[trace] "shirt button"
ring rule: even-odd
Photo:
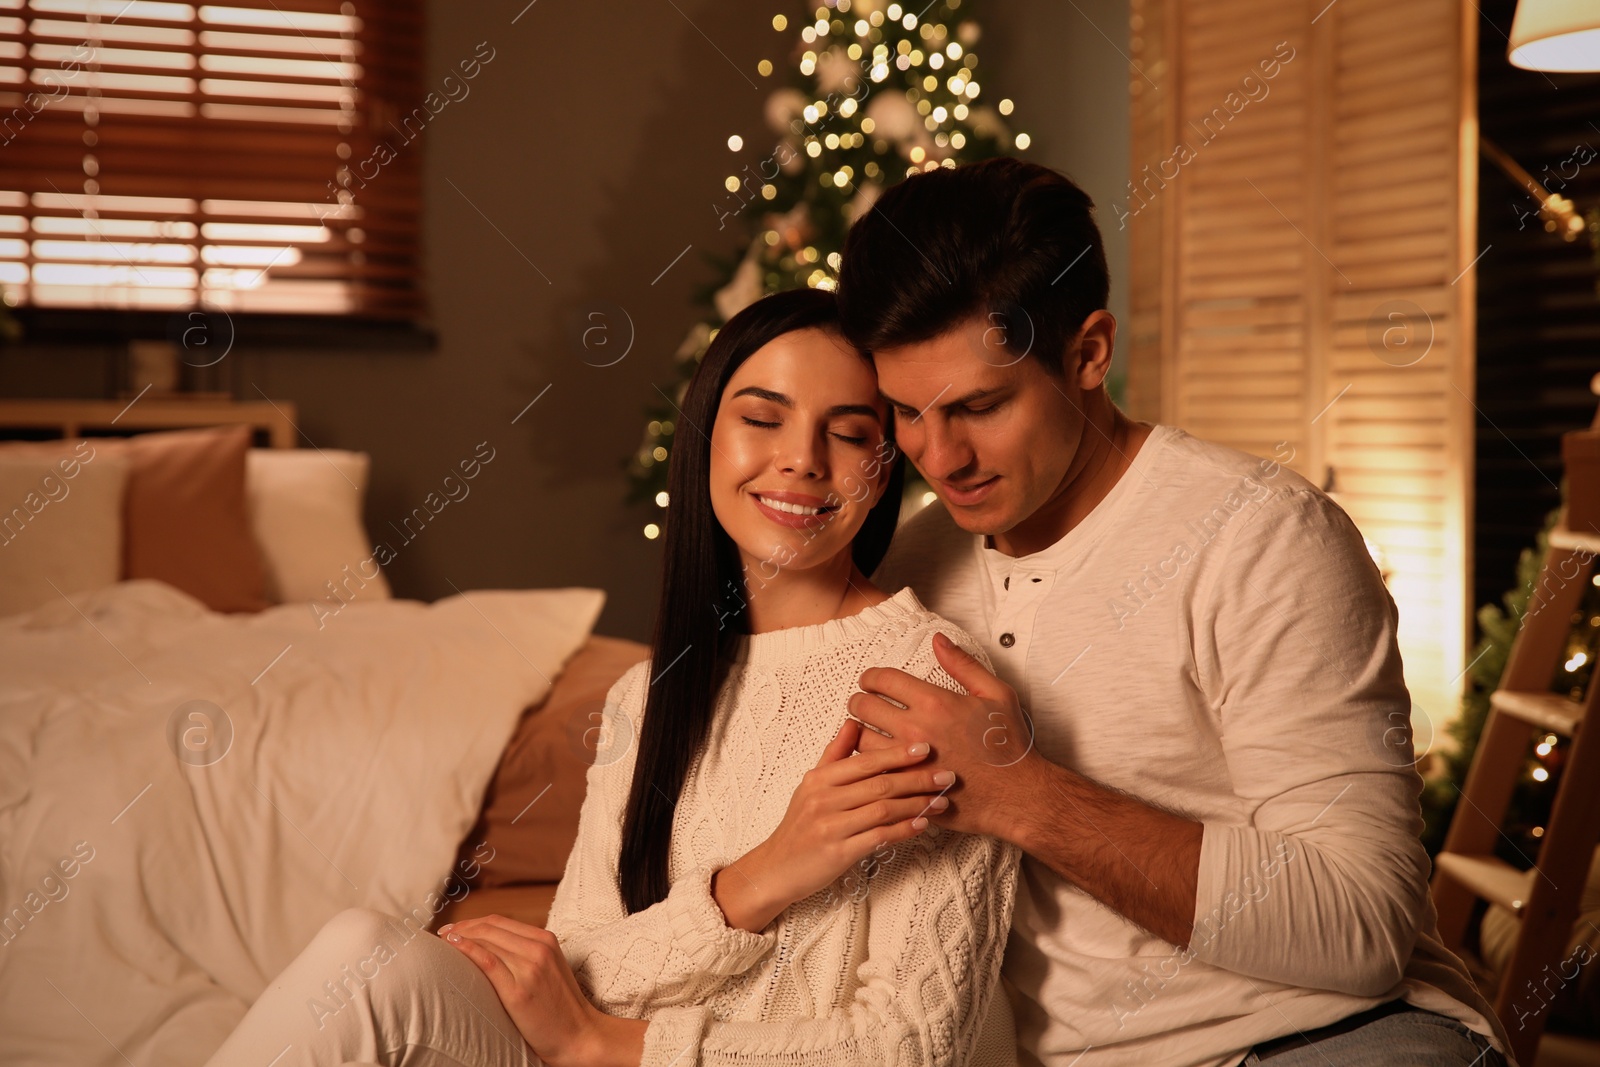
[[[1008,632],[1000,635],[999,642],[1002,647],[1009,648],[1013,646],[1015,642],[1015,638],[1012,633]]]

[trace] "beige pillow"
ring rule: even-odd
[[[245,467],[252,432],[246,425],[146,433],[103,445],[128,458],[129,470],[124,509],[124,578],[161,580],[189,594],[217,612],[259,611],[268,605],[264,595],[265,569],[246,514]]]
[[[335,595],[341,600],[389,599],[391,593],[361,520],[370,462],[367,454],[340,450],[252,449],[247,456],[246,489],[252,530],[266,562],[268,597],[276,602],[321,601]]]
[[[461,844],[458,871],[474,870],[469,861],[476,859],[482,867],[473,888],[559,882],[577,835],[579,816],[586,790],[587,771],[594,758],[598,727],[609,690],[629,669],[649,656],[649,646],[630,640],[593,634],[567,663],[542,702],[524,712],[487,789],[478,821]]]
[[[97,589],[119,581],[123,548],[122,513],[128,467],[124,458],[90,440],[69,445],[49,448],[31,447],[0,449],[0,616],[25,612],[69,594]]]

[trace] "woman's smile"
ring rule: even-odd
[[[838,505],[815,496],[787,491],[752,491],[750,495],[760,512],[772,521],[791,528],[819,528],[838,512]]]

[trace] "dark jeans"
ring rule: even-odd
[[[1455,1020],[1396,1000],[1326,1026],[1257,1044],[1245,1057],[1240,1067],[1262,1063],[1275,1067],[1451,1067],[1505,1067],[1506,1061],[1485,1038]]]

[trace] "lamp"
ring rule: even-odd
[[[1508,58],[1511,64],[1524,69],[1565,72],[1600,71],[1600,5],[1591,0],[1519,0],[1510,32]]]

